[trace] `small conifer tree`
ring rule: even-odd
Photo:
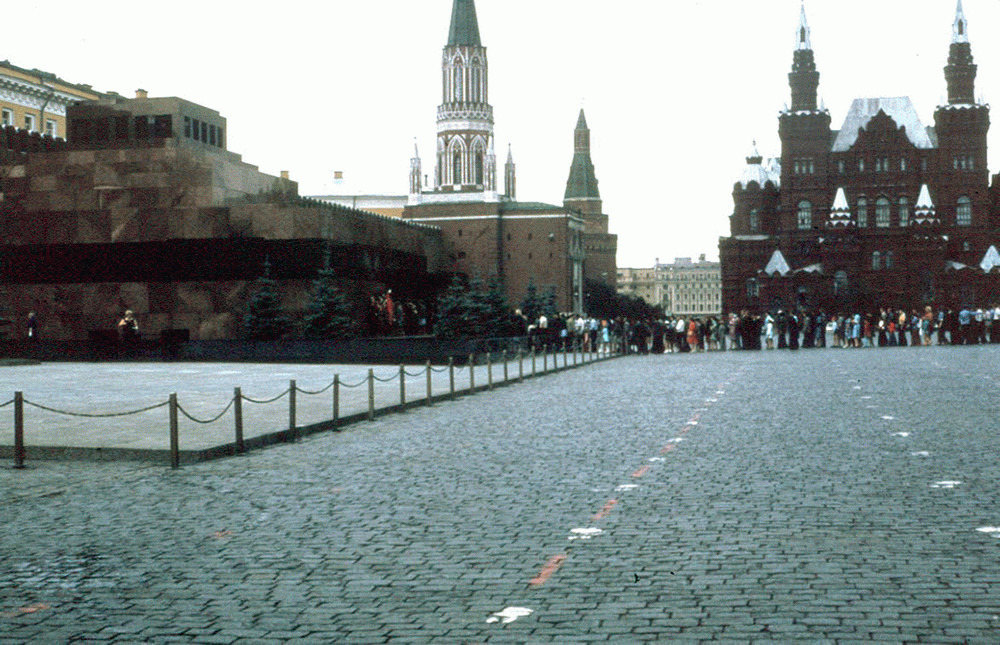
[[[358,326],[353,314],[353,308],[349,300],[336,284],[335,274],[331,267],[331,251],[328,245],[324,252],[323,266],[318,273],[317,279],[313,281],[311,295],[304,318],[303,336],[312,339],[341,339],[355,337],[358,333]]]
[[[270,273],[271,268],[270,261],[266,259],[262,276],[255,281],[244,319],[244,334],[247,339],[268,341],[282,338],[288,332],[288,318],[281,306],[281,300],[276,281],[271,278]]]

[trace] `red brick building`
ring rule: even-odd
[[[965,14],[958,0],[945,76],[948,100],[934,112],[934,126],[924,126],[909,97],[855,99],[839,131],[832,129],[830,111],[816,104],[819,79],[804,9],[799,23],[789,82],[792,102],[779,115],[781,158],[765,161],[755,148],[739,181],[734,186],[730,236],[720,240],[724,311],[806,307],[837,311],[867,311],[883,306],[913,308],[927,304],[944,307],[1000,303],[1000,273],[995,269],[1000,236],[998,202],[1000,182],[995,176],[991,187],[987,164],[988,106],[976,100],[974,90],[977,67],[973,59]]]

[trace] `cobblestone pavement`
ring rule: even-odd
[[[519,384],[242,456],[172,470],[148,465],[41,462],[26,470],[0,472],[0,642],[434,642],[861,642],[1000,643],[1000,481],[997,476],[998,356],[993,346],[871,350],[813,350],[630,357]]]

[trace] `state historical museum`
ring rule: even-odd
[[[966,16],[958,0],[945,76],[948,102],[935,110],[933,126],[924,126],[909,97],[855,99],[839,131],[831,128],[830,112],[816,102],[819,77],[803,7],[789,79],[791,104],[779,114],[780,159],[764,160],[755,149],[733,191],[734,206],[729,237],[720,239],[724,310],[732,312],[798,308],[823,309],[830,313],[877,311],[880,306],[909,309],[930,305],[941,309],[1000,304],[1000,198],[1000,176],[994,176],[991,187],[987,164],[989,106],[976,99],[974,91],[977,68],[972,55]]]

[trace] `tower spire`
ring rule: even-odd
[[[448,46],[468,46],[481,47],[480,36],[474,0],[454,0],[449,33]]]
[[[975,105],[974,87],[977,70],[971,51],[971,46],[968,35],[968,23],[964,13],[961,0],[958,0],[953,28],[952,39],[949,50],[948,63],[944,70],[948,89],[948,103],[953,105],[958,104]]]
[[[807,20],[803,1],[801,5],[799,25],[796,34],[796,50],[811,50],[811,32]]]
[[[796,42],[793,57],[792,71],[789,75],[789,81],[792,97],[791,112],[815,111],[817,107],[817,90],[819,82],[819,74],[816,67],[811,42],[811,33],[807,21],[803,2],[801,7],[799,20],[796,30]]]
[[[953,32],[952,43],[965,43],[969,42],[968,35],[968,27],[967,20],[964,14],[961,0],[958,0],[957,3],[955,20],[953,24]]]
[[[574,134],[574,156],[564,197],[564,204],[568,207],[574,207],[584,213],[601,214],[602,204],[590,149],[590,131],[587,125],[583,109],[581,109]]]

